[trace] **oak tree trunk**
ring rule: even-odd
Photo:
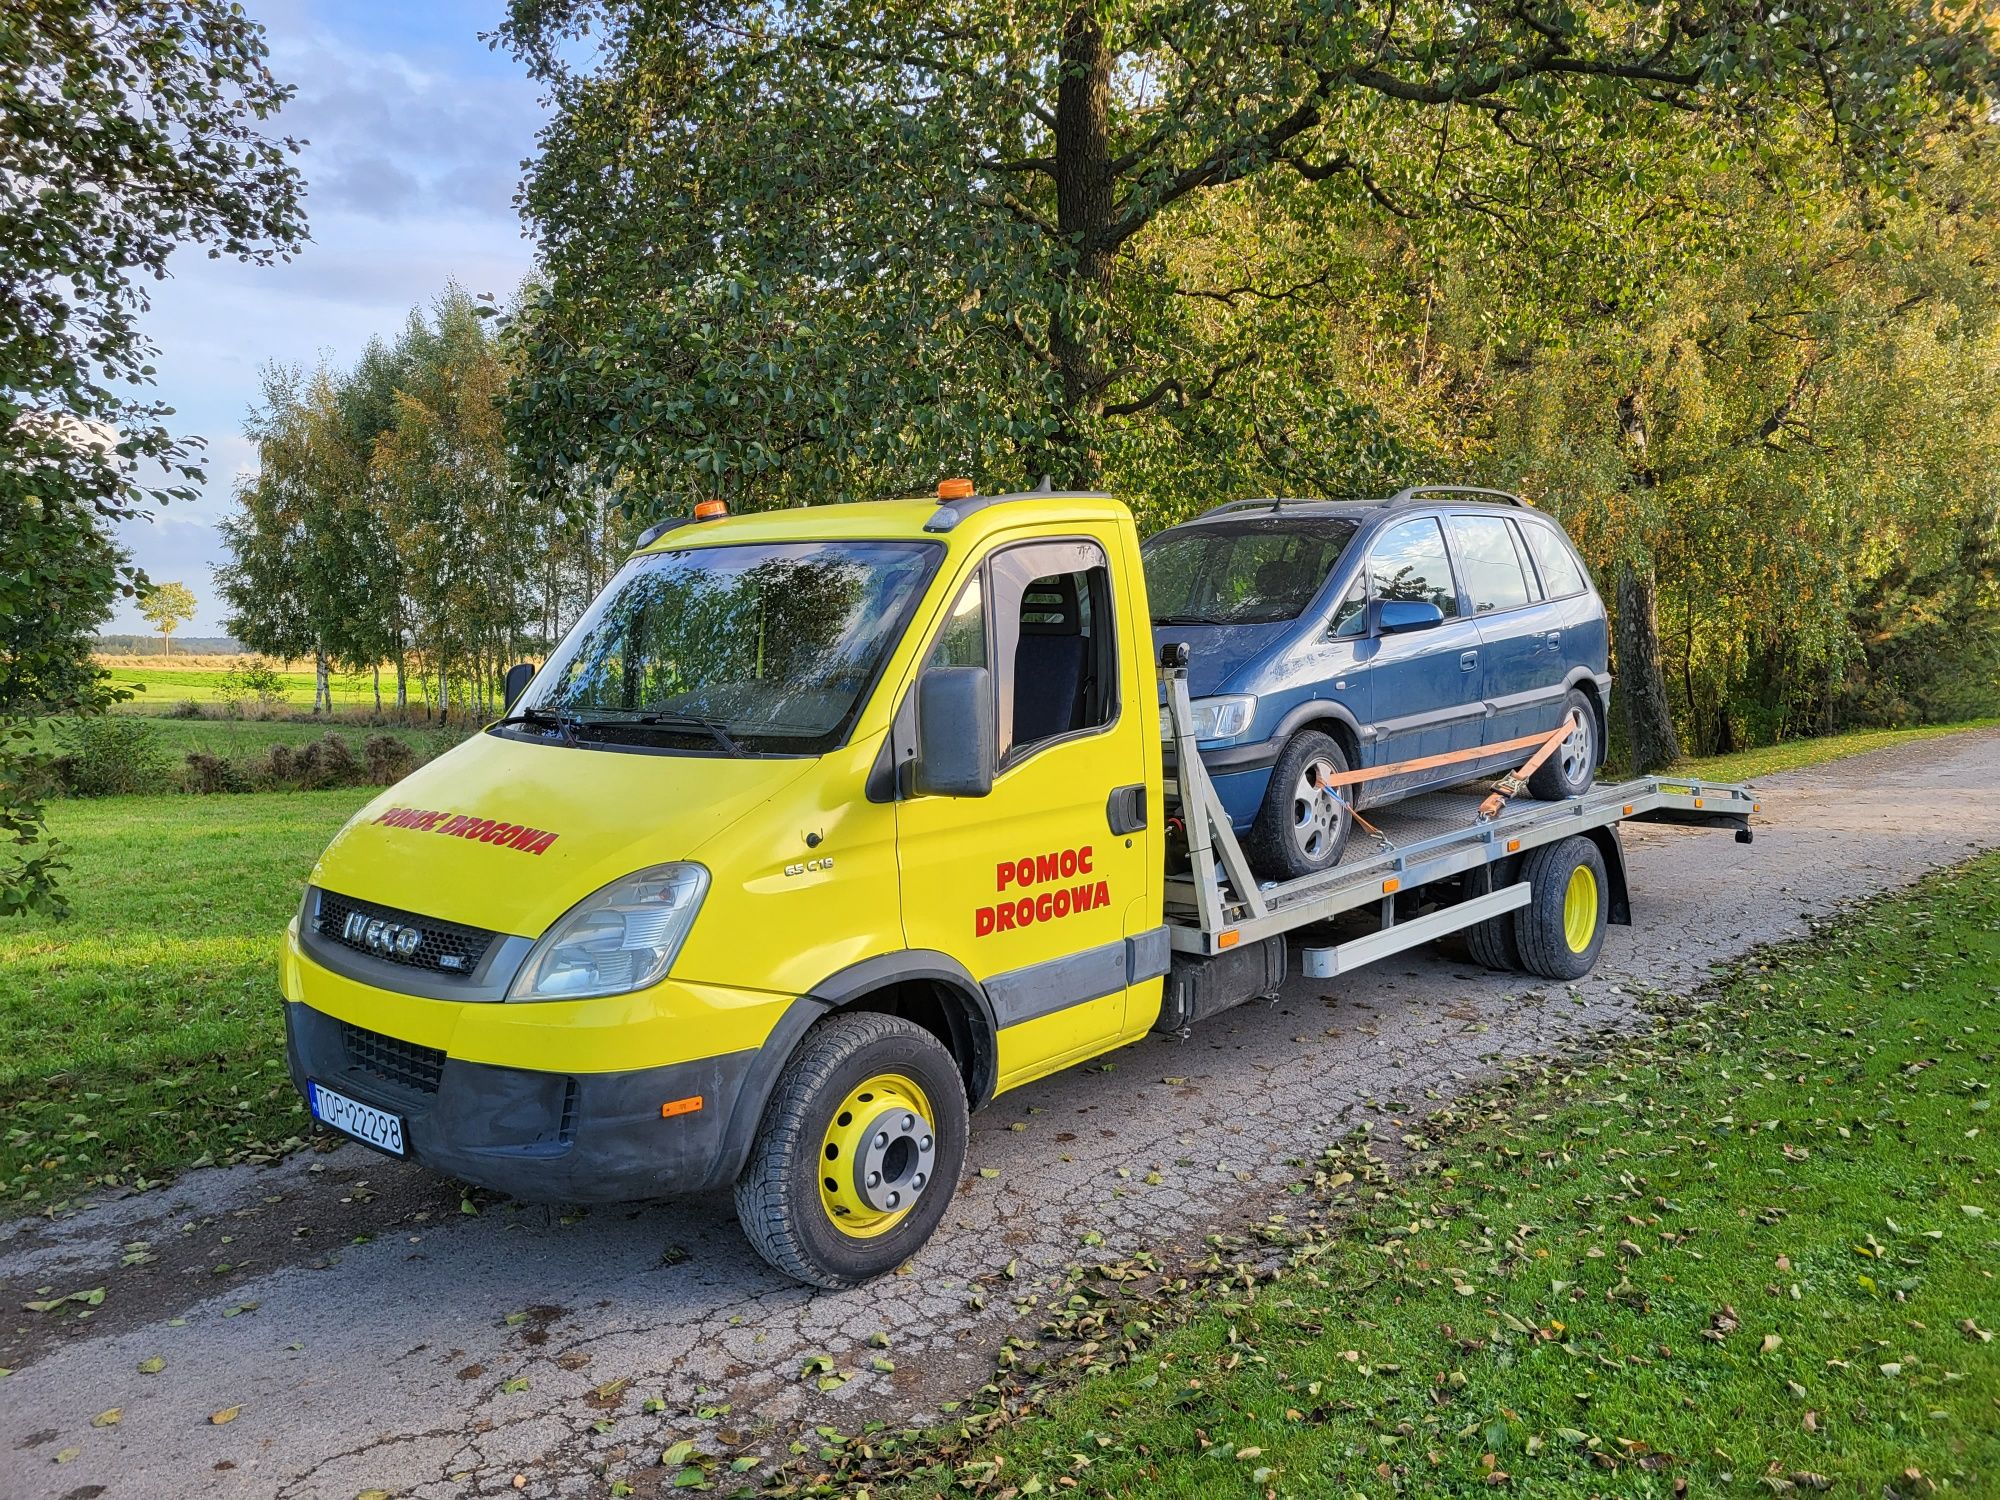
[[[1617,695],[1621,701],[1634,772],[1643,774],[1669,766],[1680,758],[1681,750],[1669,706],[1657,623],[1656,580],[1651,568],[1643,572],[1622,564],[1617,578]]]

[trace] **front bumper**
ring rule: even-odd
[[[297,1001],[286,1001],[288,1070],[303,1094],[308,1079],[404,1117],[408,1156],[426,1167],[527,1200],[624,1202],[721,1186],[733,1175],[741,1144],[731,1120],[758,1052],[746,1051],[630,1071],[567,1073],[471,1062],[362,1028]],[[662,1104],[700,1096],[700,1108],[663,1118]]]

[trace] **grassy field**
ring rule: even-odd
[[[308,1124],[285,1075],[276,970],[279,937],[295,910],[309,866],[332,833],[374,789],[190,799],[180,796],[69,801],[51,807],[52,829],[70,848],[73,918],[64,924],[16,918],[0,926],[0,1207],[47,1206],[99,1186],[142,1182],[200,1161],[241,1159],[280,1150]]]
[[[372,726],[344,721],[196,719],[151,718],[150,723],[164,752],[176,762],[196,750],[233,759],[256,755],[277,744],[299,745],[332,732],[347,740],[356,752],[370,735],[391,733],[417,748],[434,753],[464,737],[460,731],[436,732],[420,727],[398,725]],[[45,719],[36,725],[38,740],[53,741],[53,724]]]
[[[1990,1108],[2000,1047],[2000,856],[1990,856],[1861,912],[1730,982],[1713,1005],[1683,1008],[1654,1035],[1561,1082],[1458,1108],[1456,1118],[1393,1122],[1412,1151],[1393,1175],[1362,1145],[1332,1153],[1266,1237],[1291,1244],[1290,1268],[1260,1286],[1218,1273],[1194,1319],[1154,1340],[1145,1332],[1165,1302],[1145,1261],[1082,1277],[1052,1326],[1072,1343],[1046,1346],[1057,1378],[1036,1388],[1044,1350],[1010,1347],[999,1379],[1019,1417],[981,1415],[932,1435],[832,1436],[792,1468],[813,1493],[936,1494],[1367,1497],[1781,1495],[1996,1495],[2000,1483],[2000,1153]]]
[[[230,672],[255,658],[213,655],[174,658],[98,657],[99,664],[107,668],[112,685],[133,690],[136,696],[121,705],[121,711],[160,714],[184,699],[207,704],[224,701],[224,688]],[[329,680],[335,708],[373,708],[375,703],[372,674],[334,675]],[[297,670],[279,670],[288,706],[310,710],[314,694],[314,675],[309,665]],[[384,680],[384,701],[393,704],[393,674]]]

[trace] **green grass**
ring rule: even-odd
[[[168,758],[177,763],[191,752],[204,752],[235,760],[257,756],[277,744],[297,745],[318,739],[328,733],[338,734],[358,753],[370,735],[392,733],[417,749],[432,752],[463,737],[458,730],[433,739],[433,731],[417,726],[372,726],[334,721],[147,718]],[[54,742],[52,721],[42,720],[36,725],[38,741]]]
[[[1774,773],[1816,765],[1845,756],[1921,741],[1970,729],[2000,726],[2000,718],[1989,717],[1954,723],[1895,729],[1871,729],[1800,740],[1725,755],[1685,760],[1664,774],[1697,776],[1716,781],[1739,782]]]
[[[277,978],[279,943],[312,862],[334,831],[376,789],[193,799],[183,795],[68,801],[51,806],[51,829],[69,848],[71,920],[11,919],[0,926],[0,1206],[48,1206],[92,1188],[145,1182],[200,1161],[245,1159],[277,1151],[305,1132],[306,1117],[285,1075]]]
[[[137,690],[134,697],[121,705],[121,711],[158,714],[182,699],[205,703],[223,701],[223,690],[230,674],[217,668],[129,666],[108,667],[108,680],[113,686]],[[330,678],[330,690],[335,708],[374,708],[373,680],[370,674],[335,675]],[[314,696],[314,677],[310,671],[277,673],[284,685],[288,705],[309,710]],[[393,702],[393,683],[385,684],[385,702]]]
[[[861,1450],[902,1450],[872,1476],[880,1496],[994,1491],[1054,1495],[1065,1477],[1089,1495],[1211,1496],[1616,1496],[1838,1494],[1869,1497],[2000,1492],[2000,1304],[2000,1151],[1989,1106],[2000,1054],[2000,856],[1990,856],[1859,914],[1732,982],[1714,1005],[1682,1013],[1601,1065],[1415,1126],[1386,1100],[1382,1130],[1420,1148],[1394,1177],[1352,1149],[1325,1162],[1280,1232],[1294,1237],[1290,1268],[1254,1290],[1223,1284],[1189,1323],[1145,1343],[1149,1304],[1109,1301],[1125,1283],[1084,1275],[1058,1324],[1098,1342],[1056,1363],[1097,1377],[1041,1391],[1042,1413],[997,1423],[988,1415],[915,1442],[878,1432],[800,1459],[835,1490],[870,1478]],[[1002,1363],[1030,1368],[1039,1356],[1014,1351]]]

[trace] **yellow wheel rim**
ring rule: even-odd
[[[1582,953],[1588,950],[1596,932],[1599,906],[1598,883],[1593,870],[1586,864],[1580,864],[1574,868],[1567,884],[1564,898],[1563,921],[1565,938],[1572,952]]]
[[[931,1107],[924,1090],[905,1075],[886,1073],[868,1077],[849,1092],[829,1118],[818,1157],[821,1202],[830,1222],[843,1234],[864,1240],[884,1234],[909,1215],[921,1194],[929,1187],[937,1149]]]

